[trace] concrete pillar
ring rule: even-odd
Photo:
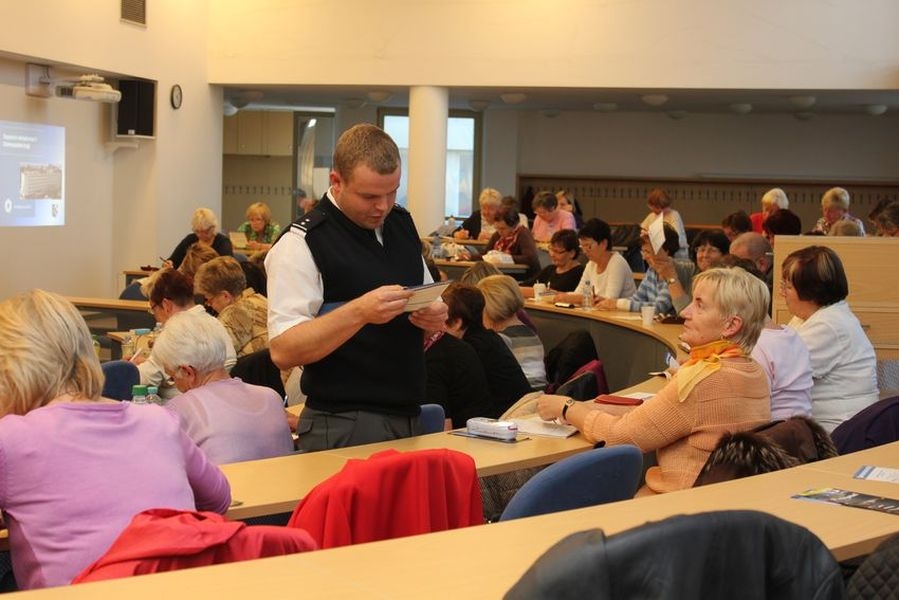
[[[445,215],[446,161],[448,105],[448,89],[441,87],[419,86],[410,88],[409,115],[409,142],[408,173],[408,208],[412,214],[421,235],[426,235],[441,225]]]

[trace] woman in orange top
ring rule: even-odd
[[[578,428],[590,442],[605,441],[607,445],[634,444],[644,452],[657,451],[658,465],[648,470],[641,494],[666,492],[691,487],[704,464],[723,433],[749,430],[770,420],[770,398],[765,371],[749,356],[766,319],[769,293],[764,283],[740,269],[714,269],[700,272],[694,279],[692,303],[680,313],[686,320],[680,339],[692,348],[690,356],[667,385],[655,396],[624,414],[613,414],[594,402],[578,403],[564,396],[544,395],[538,402],[538,412],[544,420],[561,418]]]

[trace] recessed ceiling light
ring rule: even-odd
[[[807,109],[815,105],[816,101],[816,97],[812,95],[798,95],[789,97],[789,101],[798,109]]]
[[[647,105],[656,107],[661,106],[668,102],[668,96],[664,94],[648,94],[641,97],[642,101]]]
[[[392,96],[391,92],[384,90],[373,90],[366,93],[367,98],[373,102],[383,102],[387,100]]]
[[[671,110],[666,113],[668,117],[674,120],[681,120],[687,117],[688,111],[680,109],[676,110]]]
[[[519,104],[525,101],[527,98],[526,94],[518,92],[502,93],[500,97],[505,104]]]
[[[593,104],[594,110],[601,112],[612,112],[618,109],[618,104],[614,102],[598,102]]]
[[[561,113],[560,109],[554,108],[548,108],[541,111],[544,117],[549,118],[554,118],[558,117]]]
[[[884,114],[887,110],[887,106],[882,104],[870,104],[865,107],[865,111],[872,116],[879,116]]]
[[[489,105],[489,101],[485,100],[481,100],[473,99],[468,102],[469,106],[472,110],[478,111],[482,111],[486,109]]]
[[[343,101],[344,106],[351,109],[357,109],[361,108],[366,105],[366,100],[362,98],[348,98]]]
[[[729,105],[729,108],[733,113],[743,115],[750,113],[753,109],[753,105],[749,103],[733,103]]]

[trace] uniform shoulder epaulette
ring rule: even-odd
[[[314,209],[313,210],[297,219],[291,226],[294,227],[306,233],[322,223],[326,220],[327,215],[323,210]]]
[[[393,209],[395,211],[399,214],[411,214],[406,208],[398,204],[394,204]]]

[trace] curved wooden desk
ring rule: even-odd
[[[578,308],[569,309],[530,300],[526,304],[526,310],[536,326],[544,347],[548,351],[570,333],[577,330],[587,330],[593,338],[599,357],[603,363],[610,389],[616,390],[635,385],[647,379],[649,372],[660,371],[666,367],[666,354],[678,356],[681,325],[655,323],[648,329],[641,324],[640,314],[621,311],[584,311]]]

